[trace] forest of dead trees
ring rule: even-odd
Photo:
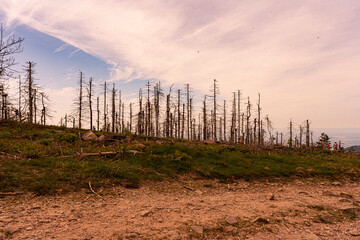
[[[48,97],[41,87],[37,83],[35,76],[36,63],[30,61],[25,63],[22,71],[15,71],[13,68],[17,63],[15,59],[15,55],[23,51],[22,45],[24,38],[14,36],[13,34],[6,36],[2,23],[0,29],[0,94],[1,120],[15,120],[21,122],[28,121],[26,122],[47,125],[47,120],[52,117]],[[11,80],[16,80],[18,83],[16,90],[10,89],[9,82]],[[23,74],[23,76],[17,74],[19,73]]]
[[[214,79],[209,93],[204,96],[203,101],[194,103],[194,97],[189,84],[185,84],[183,88],[174,90],[172,86],[165,91],[160,82],[148,83],[143,88],[139,89],[136,101],[124,102],[121,90],[117,89],[115,83],[105,82],[97,87],[98,93],[95,92],[93,78],[86,79],[85,74],[80,71],[78,81],[78,93],[74,103],[74,110],[61,118],[59,124],[66,127],[81,128],[114,133],[130,133],[155,137],[178,138],[192,140],[200,140],[229,143],[266,146],[271,145],[285,145],[298,148],[303,147],[311,147],[313,143],[309,119],[299,125],[290,121],[288,130],[285,137],[283,132],[274,132],[273,125],[268,115],[263,116],[261,105],[261,95],[259,94],[255,105],[251,102],[249,97],[243,98],[241,90],[234,91],[230,100],[220,100],[219,86],[218,81]]]
[[[275,132],[269,116],[262,113],[261,102],[261,97],[259,93],[255,103],[251,102],[250,97],[244,97],[241,90],[233,91],[231,100],[221,100],[218,81],[213,80],[209,93],[204,96],[202,101],[194,101],[194,97],[189,84],[184,85],[182,89],[173,90],[172,86],[165,91],[160,82],[148,83],[139,90],[136,101],[128,102],[123,101],[121,90],[116,89],[115,83],[104,82],[101,86],[94,84],[93,78],[86,78],[84,73],[80,71],[78,79],[78,92],[74,104],[74,110],[61,118],[59,125],[67,127],[86,129],[117,133],[130,133],[148,136],[219,142],[262,146],[275,145],[285,145],[296,148],[313,146],[312,134],[309,119],[301,124],[295,124],[290,120],[287,133]],[[24,39],[11,35],[4,38],[4,31],[1,24],[0,35],[0,103],[2,120],[13,120],[45,125],[49,123],[48,119],[52,117],[50,107],[49,98],[36,82],[35,73],[36,64],[29,61],[24,66],[22,78],[19,74],[16,78],[12,68],[16,63],[14,55],[22,51],[21,45]],[[18,78],[18,84],[17,93],[10,98],[7,83],[11,79]]]

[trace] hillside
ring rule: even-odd
[[[345,149],[345,151],[358,152],[360,152],[360,145],[356,146],[352,146]]]
[[[240,145],[213,144],[213,142],[197,142],[178,139],[155,138],[125,134],[120,135],[106,134],[101,141],[84,141],[79,138],[86,130],[68,129],[61,127],[33,125],[25,123],[21,124],[14,122],[0,122],[0,192],[27,191],[33,192],[38,195],[59,193],[89,189],[90,183],[93,188],[105,188],[120,185],[129,188],[138,188],[143,182],[150,181],[176,180],[180,177],[187,176],[197,179],[217,179],[221,182],[227,183],[237,179],[267,179],[283,177],[311,177],[315,176],[336,178],[345,176],[357,178],[360,168],[360,155],[323,151],[294,150],[284,147],[259,149],[254,147],[247,147]],[[96,132],[97,136],[102,136],[103,132]]]

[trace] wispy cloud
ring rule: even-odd
[[[62,51],[66,49],[69,45],[70,44],[63,44],[63,45],[59,47],[54,50],[54,53],[57,53]]]
[[[360,43],[360,2],[355,0],[303,1],[232,0],[226,1],[189,1],[162,0],[154,1],[123,1],[109,0],[105,1],[87,0],[57,2],[36,0],[0,0],[1,7],[10,22],[26,24],[40,31],[60,39],[75,47],[104,60],[112,65],[111,80],[121,80],[130,81],[135,78],[153,78],[180,84],[190,82],[195,89],[207,90],[211,80],[215,78],[220,81],[222,93],[229,93],[239,88],[244,89],[247,95],[255,96],[260,91],[265,98],[264,107],[273,116],[275,122],[285,123],[284,111],[287,117],[302,118],[312,118],[314,122],[329,119],[332,125],[344,120],[341,115],[352,115],[342,108],[339,100],[351,105],[354,110],[360,112],[359,106],[352,103],[360,101],[357,91],[360,87],[359,49]],[[348,126],[359,126],[355,120],[346,119]],[[336,106],[336,110],[321,110],[327,105]],[[354,95],[351,99],[347,95]]]

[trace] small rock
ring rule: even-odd
[[[175,240],[180,240],[181,238],[180,234],[176,231],[174,230],[173,230],[169,232],[169,235],[170,239]]]
[[[104,135],[100,135],[102,136],[99,136],[96,140],[101,142],[105,141],[106,137]]]
[[[353,230],[352,230],[349,232],[351,236],[360,236],[360,231],[356,229],[355,229]]]
[[[13,221],[13,219],[8,217],[0,217],[0,222],[8,223]]]
[[[81,135],[82,140],[84,141],[88,141],[97,139],[97,135],[90,130],[87,131]]]
[[[151,212],[146,210],[142,211],[141,210],[140,214],[143,218],[144,217],[148,216]]]
[[[267,198],[269,200],[274,200],[275,198],[274,194],[272,193],[268,195]]]
[[[131,239],[136,238],[139,236],[135,233],[131,233],[124,236],[125,239]]]
[[[191,225],[191,230],[196,233],[199,234],[201,234],[202,235],[204,230],[203,226],[201,226],[193,225],[192,227]]]
[[[320,238],[314,234],[312,233],[305,233],[301,235],[302,239],[307,240],[320,240]]]
[[[251,222],[253,223],[261,223],[268,224],[269,222],[269,220],[261,217],[258,217]]]
[[[340,200],[339,198],[339,202],[345,202],[347,203],[352,202],[350,200],[345,198],[341,198]]]
[[[341,208],[342,211],[346,213],[351,213],[356,212],[360,209],[359,208],[353,207],[344,207],[346,208]]]
[[[32,227],[28,227],[24,230],[30,231],[34,228]]]
[[[195,194],[196,193],[200,195],[204,194],[203,193],[203,192],[199,190],[195,190]]]
[[[227,216],[225,219],[226,222],[231,225],[238,223],[237,219],[235,217],[231,216]]]
[[[352,198],[354,197],[350,194],[345,193],[341,192],[340,195],[341,196],[347,198]]]
[[[238,233],[239,233],[239,228],[231,226],[225,226],[224,228],[225,232]]]
[[[343,185],[339,182],[336,181],[331,183],[333,184],[331,185],[335,186],[339,186]]]

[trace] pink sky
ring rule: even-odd
[[[310,119],[315,127],[337,127],[360,128],[360,122],[360,1],[351,0],[301,1],[260,0],[232,1],[193,1],[189,0],[175,1],[118,1],[114,0],[100,1],[95,0],[59,1],[24,0],[0,0],[1,10],[5,15],[8,26],[16,24],[23,24],[61,40],[66,43],[82,50],[112,65],[110,81],[130,81],[135,77],[143,79],[152,78],[161,80],[166,83],[190,83],[194,89],[201,93],[207,93],[214,78],[219,81],[223,98],[229,99],[232,91],[242,89],[244,96],[250,96],[254,103],[258,92],[262,94],[263,109],[271,118],[277,127],[285,127],[290,117],[299,123],[306,119]]]

